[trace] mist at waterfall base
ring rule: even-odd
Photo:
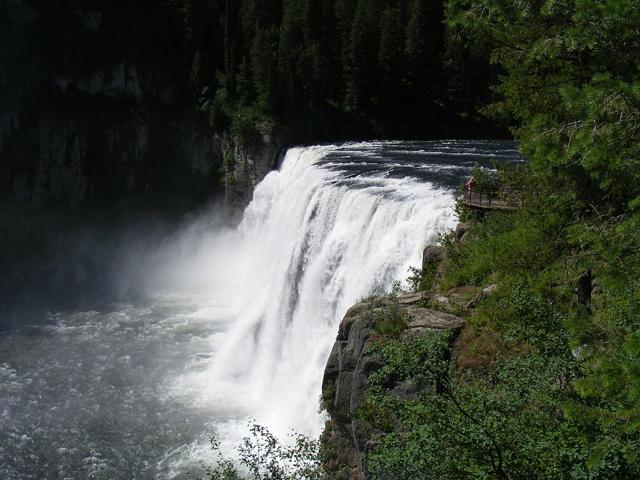
[[[257,187],[238,228],[224,228],[210,212],[187,218],[176,232],[146,233],[142,238],[124,237],[126,244],[112,249],[109,273],[137,292],[129,301],[71,311],[52,311],[35,323],[24,324],[0,334],[0,478],[179,478],[200,472],[200,461],[210,461],[208,438],[216,432],[227,451],[241,439],[251,418],[283,437],[291,429],[316,437],[324,424],[319,405],[322,372],[340,321],[347,308],[363,297],[388,291],[394,282],[406,279],[409,266],[419,266],[423,246],[456,225],[452,193],[476,163],[490,168],[492,161],[518,161],[513,143],[486,141],[445,141],[441,142],[373,142],[289,149],[279,170],[269,174]]]

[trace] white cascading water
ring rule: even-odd
[[[245,244],[244,259],[245,276],[237,293],[239,309],[237,317],[222,340],[214,359],[209,381],[226,387],[244,401],[246,410],[258,421],[280,435],[292,428],[310,435],[318,435],[323,424],[319,412],[320,386],[326,361],[337,332],[337,327],[346,310],[358,300],[370,295],[389,291],[394,282],[406,279],[410,266],[420,266],[422,249],[438,234],[452,228],[456,220],[451,192],[411,178],[398,179],[358,175],[345,182],[340,172],[316,165],[335,147],[312,147],[289,149],[280,169],[269,174],[255,189],[253,200],[246,210],[239,231]]]

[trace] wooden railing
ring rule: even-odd
[[[474,208],[489,209],[503,209],[507,210],[516,208],[515,206],[510,204],[503,198],[499,189],[489,189],[485,188],[481,189],[476,187],[477,188],[465,189],[463,197],[463,202],[464,204]]]

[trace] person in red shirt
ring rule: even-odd
[[[471,191],[475,186],[475,179],[472,177],[470,177],[470,178],[465,184],[466,189],[469,191]]]

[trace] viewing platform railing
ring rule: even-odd
[[[503,198],[501,189],[489,189],[485,188],[481,189],[477,188],[472,188],[470,189],[465,189],[463,196],[463,203],[468,206],[473,208],[488,209],[496,209],[511,210],[517,208],[517,207]]]

